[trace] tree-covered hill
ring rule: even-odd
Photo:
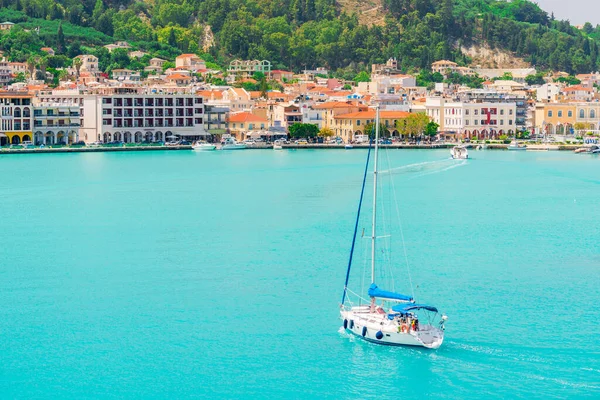
[[[376,0],[386,18],[383,23],[365,25],[360,23],[358,15],[349,13],[334,0],[152,0],[140,1],[117,0],[0,0],[0,19],[14,22],[29,32],[18,27],[0,37],[0,47],[11,59],[24,60],[44,46],[50,46],[67,55],[71,46],[93,47],[117,40],[127,40],[137,48],[165,58],[183,52],[196,52],[211,61],[224,65],[233,58],[271,60],[277,68],[299,70],[305,67],[325,66],[348,75],[395,56],[406,71],[427,68],[434,60],[451,59],[465,65],[469,61],[459,50],[462,45],[483,45],[508,51],[541,69],[563,70],[569,72],[586,72],[598,69],[598,41],[600,28],[588,25],[581,32],[565,21],[558,21],[530,1],[521,0]],[[64,40],[57,33],[60,24],[64,34]],[[31,29],[40,26],[39,34]]]

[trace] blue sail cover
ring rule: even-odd
[[[371,297],[390,299],[404,301],[413,301],[412,297],[397,293],[386,291],[381,289],[374,283],[372,283],[368,291],[368,295]]]
[[[412,303],[408,304],[399,304],[392,307],[392,310],[399,313],[403,313],[403,314],[408,312],[414,310],[424,309],[433,312],[438,312],[437,308],[432,306],[421,304],[417,304]]]

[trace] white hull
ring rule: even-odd
[[[280,145],[274,145],[273,148],[275,150],[283,150],[283,147]]]
[[[383,345],[398,346],[418,346],[432,349],[436,349],[440,347],[443,341],[444,333],[441,329],[430,325],[421,324],[417,331],[402,327],[396,320],[389,320],[387,314],[369,313],[369,306],[354,307],[350,310],[341,310],[341,319],[345,322],[345,331],[352,334],[369,342]]]
[[[198,151],[212,151],[216,149],[216,145],[204,144],[200,144],[202,145],[194,145],[192,146],[193,150]]]
[[[507,147],[508,150],[515,151],[523,151],[528,149],[524,146],[515,146],[511,145]]]
[[[451,155],[453,159],[468,159],[468,151],[466,147],[460,146],[458,146],[451,149]]]
[[[241,143],[238,143],[234,144],[225,144],[221,146],[221,150],[239,150],[246,149],[246,145]]]

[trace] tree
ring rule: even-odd
[[[318,135],[324,137],[331,137],[335,135],[332,129],[325,127],[320,130]]]
[[[64,32],[63,34],[62,22],[60,22],[58,27],[57,36],[57,49],[59,53],[63,53],[64,52],[66,48],[65,39]]]
[[[374,139],[375,135],[376,135],[375,128],[375,124],[373,123],[368,123],[367,125],[366,123],[364,130],[364,134],[369,136],[369,138]],[[379,131],[379,136],[380,138],[389,137],[390,133],[388,129],[384,124],[380,123],[379,126],[380,126]]]
[[[430,121],[430,118],[426,114],[422,113],[411,113],[405,118],[397,121],[396,127],[401,135],[406,136],[417,137],[423,134],[426,128]]]
[[[177,40],[174,29],[172,28],[171,28],[169,33],[168,42],[169,45],[175,47],[177,47]]]
[[[369,74],[367,72],[363,71],[362,71],[356,75],[353,80],[353,81],[357,83],[360,82],[370,82],[371,79]]]
[[[73,61],[73,66],[75,67],[76,71],[76,76],[79,77],[81,68],[83,63],[81,59],[78,57],[76,57]]]
[[[300,138],[304,138],[315,137],[319,132],[318,125],[314,124],[295,123],[288,127],[288,130],[290,137]]]
[[[530,75],[526,76],[525,80],[527,84],[531,86],[534,85],[541,85],[545,84],[544,77],[543,73],[538,73],[534,75]]]
[[[440,125],[433,121],[431,121],[426,125],[425,129],[424,134],[430,138],[437,135],[439,127],[439,126]]]
[[[268,99],[268,95],[267,93],[268,89],[268,85],[266,79],[266,78],[263,73],[263,77],[260,79],[259,86],[260,94],[262,98],[267,99]]]

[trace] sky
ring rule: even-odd
[[[540,5],[539,6],[550,14],[553,11],[556,19],[567,19],[574,25],[582,24],[589,21],[593,25],[600,24],[600,0],[532,0]]]

